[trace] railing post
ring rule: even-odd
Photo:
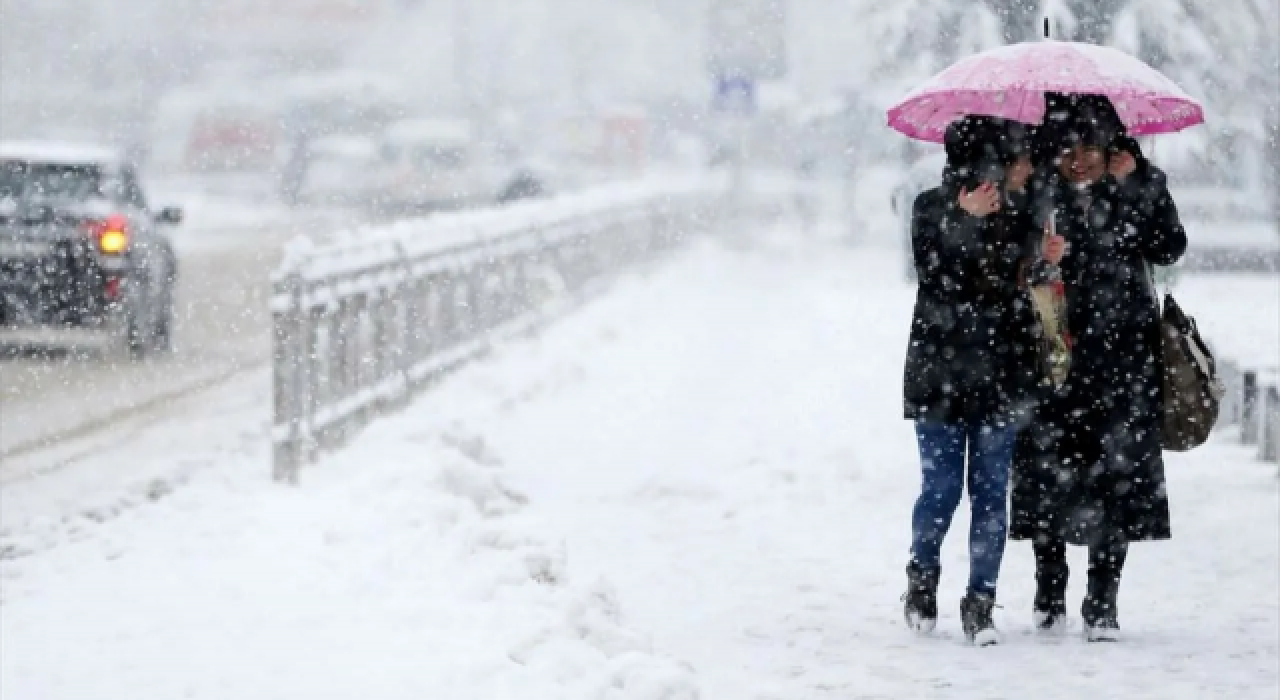
[[[441,338],[442,331],[441,316],[443,307],[439,273],[435,273],[419,281],[419,310],[414,332],[417,336],[416,344],[417,352],[413,362],[415,367],[443,345]]]
[[[1248,370],[1243,373],[1241,412],[1241,429],[1240,434],[1242,444],[1249,445],[1257,444],[1258,438],[1258,427],[1257,404],[1258,394],[1257,371]]]
[[[509,258],[509,264],[511,268],[512,300],[512,316],[517,317],[532,308],[531,287],[528,272],[536,253],[521,250],[512,254]]]
[[[371,305],[367,315],[372,325],[371,332],[371,340],[366,359],[365,385],[369,387],[380,387],[381,383],[388,377],[391,358],[396,352],[392,332],[392,320],[389,312],[392,307],[395,296],[394,288],[384,287],[370,293]],[[384,398],[380,398],[371,409],[372,415],[376,414]]]
[[[346,323],[349,341],[346,368],[349,373],[348,378],[349,396],[356,398],[360,397],[366,385],[365,381],[368,371],[366,360],[368,349],[366,342],[366,312],[372,292],[365,291],[355,295],[349,305]],[[360,408],[350,411],[345,419],[342,437],[344,443],[364,424],[367,410],[363,403]]]
[[[320,349],[320,331],[324,316],[323,309],[312,306],[302,311],[305,324],[303,330],[303,347],[305,355],[307,386],[303,410],[304,442],[302,449],[302,463],[309,463],[315,460],[317,449],[317,439],[314,420],[317,411],[322,404],[323,397],[321,387],[328,387],[329,377],[321,372],[322,367],[327,371],[327,363],[322,362],[323,358]]]
[[[430,273],[411,280],[411,294],[413,302],[407,315],[408,332],[412,335],[411,351],[406,368],[406,378],[411,380],[412,370],[432,352],[434,340],[432,326],[435,320],[434,307],[435,299],[433,287],[435,277]]]
[[[1267,388],[1262,403],[1261,418],[1260,422],[1261,434],[1259,442],[1259,456],[1262,460],[1275,462],[1280,460],[1280,389],[1273,385]]]
[[[283,428],[286,435],[273,440],[273,478],[280,482],[295,483],[302,456],[302,387],[305,376],[300,355],[301,341],[300,332],[302,324],[300,318],[303,311],[301,298],[302,282],[300,275],[295,271],[280,280],[274,291],[287,299],[287,306],[273,310],[273,430]]]
[[[484,319],[487,313],[485,295],[485,288],[487,284],[487,265],[483,259],[473,261],[467,277],[467,300],[466,300],[468,324],[465,340],[469,340],[488,329]]]
[[[501,300],[497,316],[498,322],[507,322],[516,316],[520,309],[519,305],[518,254],[511,252],[505,252],[497,259],[498,280],[500,288],[499,293]]]
[[[395,371],[399,374],[403,383],[401,400],[407,400],[411,389],[410,370],[418,359],[419,337],[418,333],[421,297],[419,280],[414,279],[413,266],[401,244],[397,241],[396,249],[404,277],[396,287],[397,297],[393,318],[397,326],[396,335],[397,352],[394,356]]]
[[[343,299],[332,299],[328,313],[328,397],[330,407],[348,397],[350,389],[347,382],[348,374],[346,367],[348,338],[346,336],[345,320],[347,301]],[[341,436],[341,424],[332,417],[324,429],[323,437],[326,447],[335,444]]]
[[[460,306],[458,295],[458,274],[456,270],[451,269],[441,274],[437,287],[435,308],[439,317],[436,322],[434,335],[436,339],[437,347],[452,347],[458,340],[462,324]]]
[[[1224,392],[1220,408],[1219,420],[1221,425],[1231,425],[1240,423],[1241,395],[1241,379],[1239,369],[1236,363],[1228,359],[1223,359],[1218,364],[1218,373],[1224,387]]]

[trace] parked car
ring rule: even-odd
[[[114,344],[135,358],[169,348],[172,340],[174,287],[177,270],[176,258],[165,228],[182,222],[182,210],[170,206],[155,212],[148,203],[134,165],[116,151],[101,147],[54,143],[0,143],[0,345],[49,345]]]
[[[491,205],[544,194],[546,187],[543,174],[529,163],[523,163],[508,149],[498,147],[498,138],[480,139],[470,122],[463,118],[406,118],[390,125],[383,136],[381,148],[384,166],[389,172],[382,180],[388,186],[382,196],[384,207],[393,211],[414,212]]]
[[[380,197],[386,188],[387,166],[377,140],[363,136],[328,136],[301,143],[285,171],[291,175],[285,181],[290,184],[283,193],[291,204],[368,207]]]

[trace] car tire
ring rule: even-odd
[[[173,326],[173,307],[171,299],[165,298],[155,320],[150,339],[149,350],[157,354],[167,354],[172,352],[173,346],[172,330]]]
[[[173,300],[177,266],[171,251],[167,251],[165,258],[166,262],[163,274],[152,283],[160,285],[158,297],[155,301],[156,306],[152,323],[148,349],[152,352],[158,354],[166,354],[172,352],[173,342]]]
[[[158,351],[162,351],[167,343],[161,339],[161,332],[168,336],[168,314],[171,310],[170,294],[166,292],[162,298],[148,301],[149,295],[145,292],[133,298],[126,308],[123,326],[124,346],[129,359],[135,361],[143,360]],[[154,305],[160,308],[148,307]]]
[[[118,350],[128,361],[140,361],[148,355],[150,335],[143,321],[134,310],[129,310],[119,329],[116,344]]]

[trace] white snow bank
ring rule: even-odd
[[[0,559],[0,578],[4,581],[0,636],[0,697],[11,698],[354,698],[694,700],[700,695],[688,669],[654,653],[648,639],[626,625],[612,588],[601,579],[570,580],[563,542],[549,536],[478,440],[420,431],[410,414],[372,427],[353,447],[309,472],[304,489],[283,488],[268,481],[264,439],[247,455],[228,454],[223,469],[202,469],[150,505],[125,510],[97,526],[80,520],[67,542],[17,558]],[[115,469],[128,468],[127,451],[121,451]]]

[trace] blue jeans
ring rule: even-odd
[[[1016,429],[1013,425],[976,425],[916,422],[916,431],[923,476],[921,493],[914,507],[912,524],[913,534],[911,553],[913,563],[922,570],[937,572],[940,568],[940,549],[964,490],[966,453],[968,457],[968,486],[972,514],[969,540],[970,562],[969,592],[994,596],[1006,539],[1007,525],[1007,493]]]

